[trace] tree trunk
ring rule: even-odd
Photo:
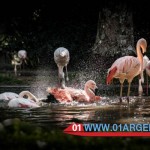
[[[109,9],[108,7],[101,10],[99,14],[99,17],[97,29],[97,33],[96,40],[94,46],[92,50],[94,54],[98,54],[102,56],[112,56],[117,55],[121,56],[128,55],[134,52],[135,52],[134,43],[133,29],[133,25],[132,12],[128,11],[124,5],[117,5],[112,8],[114,9]]]

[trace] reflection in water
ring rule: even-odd
[[[68,104],[48,104],[44,106],[39,108],[29,109],[11,109],[7,107],[7,103],[1,101],[0,104],[1,107],[0,112],[0,121],[3,121],[4,119],[13,118],[20,118],[21,120],[29,122],[37,125],[40,126],[51,129],[52,128],[65,128],[67,127],[74,122],[79,123],[123,123],[121,124],[128,123],[149,123],[150,121],[150,104],[149,97],[137,98],[139,97],[131,97],[130,103],[131,101],[129,108],[127,105],[126,99],[124,99],[122,104],[120,106],[118,98],[112,97],[104,97],[102,101],[95,103],[90,104],[80,103],[80,104],[76,102]]]

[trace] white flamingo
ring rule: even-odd
[[[26,58],[27,60],[27,54],[26,50],[19,50],[17,56],[15,53],[13,56],[12,62],[11,62],[13,66],[14,64],[14,71],[16,76],[17,74],[17,66],[20,66],[20,69],[22,64],[23,66],[25,62],[27,64]]]
[[[21,91],[23,92],[19,93],[19,97],[11,99],[8,103],[8,106],[11,107],[15,107],[19,108],[17,107],[22,108],[30,108],[41,107],[39,106],[39,102],[40,100],[35,97],[31,92],[27,91]],[[23,97],[27,96],[26,97],[26,98]]]
[[[64,75],[65,77],[63,70],[64,66],[66,69],[66,78],[67,82],[69,80],[68,75],[67,68],[68,62],[69,64],[70,56],[69,52],[66,48],[62,47],[57,48],[54,52],[54,60],[57,65],[58,69],[58,73],[59,81],[61,85],[61,88],[65,88],[65,80]]]
[[[22,108],[30,108],[41,107],[33,101],[29,99],[23,98],[16,98],[11,100],[10,100],[8,104],[9,107]]]
[[[10,92],[3,92],[5,93],[1,93],[0,96],[0,100],[8,100],[8,101],[15,98],[18,98],[20,96],[16,93]]]
[[[140,38],[142,39],[139,39],[136,46],[137,56],[138,57],[129,56],[125,56],[120,58],[116,60],[108,70],[107,80],[107,84],[111,84],[110,83],[113,78],[118,78],[120,82],[121,86],[120,91],[120,102],[122,102],[122,91],[124,80],[127,79],[129,84],[128,87],[127,100],[129,104],[130,87],[132,81],[134,77],[140,74],[141,76],[141,81],[144,82],[143,73],[143,56],[141,52],[141,48],[143,53],[146,52],[147,44],[146,40],[144,38]],[[143,91],[141,88],[143,87],[141,86],[140,85],[139,92],[139,93]]]
[[[41,104],[41,100],[37,98],[32,93],[28,91],[23,91],[18,94],[11,92],[5,92],[0,94],[0,99],[7,100],[9,101],[8,104],[9,107],[14,107],[27,108],[40,107],[39,105]]]

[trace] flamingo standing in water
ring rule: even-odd
[[[31,92],[27,91],[22,91],[19,95],[19,97],[11,99],[8,103],[8,106],[10,107],[14,107],[17,108],[15,107],[19,108],[17,107],[22,108],[33,108],[40,107],[38,103],[39,103],[39,101]],[[24,98],[25,95],[27,98]]]
[[[69,64],[70,56],[69,52],[66,48],[62,47],[57,48],[54,52],[54,60],[57,65],[58,69],[58,73],[59,81],[61,85],[61,88],[65,88],[65,82],[63,69],[65,66],[66,70],[66,78],[67,82],[69,80],[68,75],[67,68],[68,62]]]
[[[106,78],[106,80],[107,84],[111,84],[110,83],[113,78],[118,78],[120,82],[121,86],[120,91],[120,102],[122,102],[122,91],[124,80],[127,79],[129,85],[128,86],[127,100],[129,104],[130,87],[132,81],[134,77],[140,74],[141,78],[141,81],[144,82],[143,73],[143,56],[141,52],[141,48],[143,53],[146,52],[147,44],[146,40],[144,38],[140,38],[142,39],[139,39],[136,46],[137,56],[138,57],[129,56],[125,56],[120,58],[116,60],[108,70],[107,80]],[[140,85],[139,94],[142,90]]]
[[[58,88],[53,88],[49,87],[46,91],[53,95],[54,95],[55,98],[60,102],[72,102],[74,100],[81,102],[81,101],[86,102],[91,102],[100,100],[102,98],[99,96],[95,96],[95,89],[97,89],[96,83],[92,80],[88,80],[85,84],[84,90],[79,89],[75,89],[71,87],[65,87],[64,89]]]
[[[148,76],[150,76],[150,62],[149,58],[145,55],[143,58],[143,69],[146,70],[146,77],[147,81],[146,86],[146,92],[148,96]],[[142,86],[141,81],[140,79],[139,82],[139,86]]]
[[[14,64],[14,70],[16,76],[17,74],[17,66],[20,66],[20,68],[22,64],[26,63],[27,64],[26,58],[27,60],[27,54],[26,50],[19,50],[17,55],[15,55],[17,54],[13,55],[13,60],[11,62],[13,66]]]

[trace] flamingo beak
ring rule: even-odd
[[[111,81],[107,79],[106,83],[107,85],[111,84]]]
[[[113,79],[115,72],[116,74],[117,69],[116,65],[114,68],[110,70],[107,76],[106,81],[107,85],[111,83],[112,78]]]

